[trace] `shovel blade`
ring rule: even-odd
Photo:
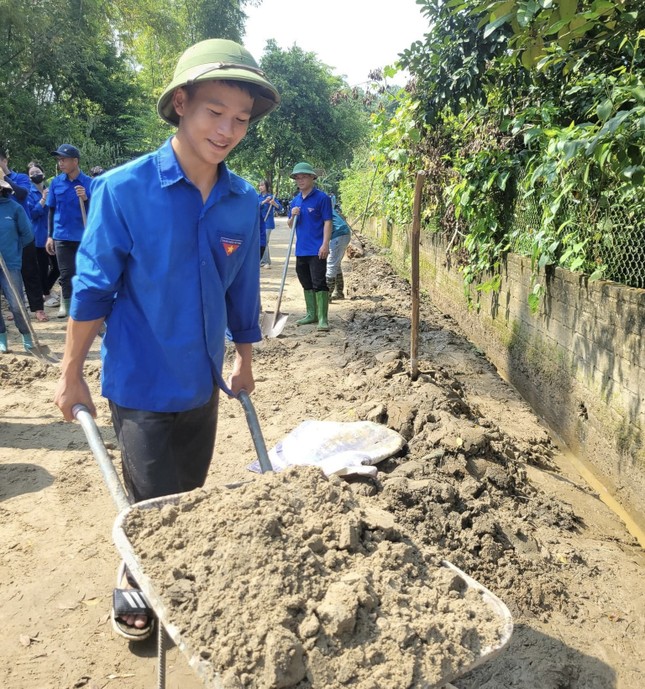
[[[271,338],[278,337],[284,328],[288,319],[289,314],[278,311],[277,313],[269,311],[262,314],[261,330],[264,337]]]
[[[35,341],[28,353],[32,356],[49,365],[59,365],[61,360],[55,355],[51,351],[47,345],[41,345]]]

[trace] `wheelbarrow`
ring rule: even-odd
[[[83,429],[90,448],[99,466],[108,489],[120,513],[113,527],[113,539],[122,558],[148,600],[158,619],[158,689],[165,689],[167,629],[172,629],[172,624],[150,581],[141,568],[139,561],[122,529],[122,523],[133,507],[148,509],[178,502],[181,496],[180,494],[140,502],[131,504],[115,468],[108,454],[97,426],[89,410],[83,404],[77,404],[72,408],[72,413]],[[265,443],[256,413],[248,394],[242,390],[237,397],[243,407],[245,415],[258,457],[262,473],[272,470]],[[178,635],[171,633],[171,637],[180,650],[191,660],[197,657]],[[228,484],[229,489],[242,484]]]
[[[155,583],[147,576],[144,564],[137,554],[125,531],[125,525],[132,513],[137,510],[160,509],[167,505],[178,504],[184,495],[178,494],[142,501],[135,504],[129,503],[116,472],[101,440],[97,427],[87,409],[81,405],[76,405],[72,411],[84,430],[91,449],[101,468],[105,480],[119,510],[113,529],[113,540],[121,556],[156,614],[158,621],[158,689],[165,689],[165,654],[168,635],[186,658],[190,666],[207,689],[223,689],[222,679],[202,656],[199,648],[194,647],[173,622],[169,609],[155,587]],[[450,683],[499,654],[509,642],[513,629],[512,617],[506,605],[490,591],[453,564],[443,560],[442,566],[448,568],[462,579],[468,589],[477,592],[499,622],[497,642],[493,645],[482,648],[480,654],[468,665],[455,674],[448,674],[432,685],[423,684],[423,689],[449,689]],[[247,421],[259,459],[262,473],[272,470],[255,411],[247,394],[243,392],[238,397],[244,408]],[[226,488],[235,488],[243,484],[228,484]]]

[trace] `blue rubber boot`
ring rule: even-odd
[[[33,348],[33,343],[32,338],[30,334],[22,334],[23,348],[24,346],[25,351],[30,352]]]
[[[4,333],[0,333],[0,353],[7,353],[8,351],[7,338],[7,334],[5,331]]]

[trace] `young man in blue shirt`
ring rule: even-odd
[[[44,310],[43,292],[38,269],[36,246],[32,240],[23,249],[22,266],[21,270],[22,280],[29,304],[29,308],[39,321],[44,321],[48,320]],[[10,169],[8,164],[9,158],[7,153],[4,149],[0,149],[0,174],[13,190],[13,200],[21,205],[26,214],[28,221],[32,222],[29,200],[29,194],[31,182],[27,175]]]
[[[92,179],[80,170],[80,150],[74,146],[69,144],[63,144],[50,154],[55,156],[61,173],[52,180],[46,201],[49,213],[48,218],[48,235],[46,249],[50,255],[56,255],[60,274],[61,296],[58,318],[68,317],[72,294],[72,281],[76,267],[76,256],[85,228],[86,204],[90,200]]]
[[[22,298],[22,280],[21,273],[22,259],[24,247],[34,240],[31,224],[26,213],[19,203],[12,198],[14,187],[5,179],[0,179],[0,250],[8,275],[0,268],[0,291],[6,298],[10,311],[14,318],[15,324],[22,336],[24,349],[29,352],[33,345],[28,325],[22,315],[22,311],[17,300]],[[0,311],[0,354],[8,352],[6,325]]]
[[[157,103],[160,117],[178,127],[177,132],[157,150],[94,179],[88,225],[79,250],[62,372],[54,399],[68,421],[73,419],[72,406],[81,402],[96,414],[82,371],[86,354],[104,322],[102,394],[109,399],[113,423],[121,447],[124,483],[134,501],[196,489],[204,484],[214,450],[219,388],[231,395],[253,391],[252,344],[262,339],[259,323],[259,206],[253,186],[228,170],[223,160],[245,136],[249,125],[271,112],[279,104],[279,95],[247,50],[230,40],[210,39],[189,48],[180,58],[172,80]],[[143,638],[151,632],[150,613],[118,612],[115,605],[115,629],[127,638]],[[237,350],[232,372],[226,385],[222,371],[227,331]]]
[[[329,295],[326,277],[326,261],[329,254],[329,248],[332,231],[332,206],[330,197],[314,185],[317,176],[310,163],[302,162],[295,165],[290,177],[295,180],[299,192],[291,202],[288,223],[291,228],[294,217],[298,217],[296,233],[296,272],[304,292],[307,314],[296,322],[298,326],[317,322],[319,331],[328,331],[328,313]]]

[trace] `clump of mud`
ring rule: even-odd
[[[476,592],[399,527],[388,513],[371,507],[362,508],[351,488],[339,478],[327,479],[317,467],[296,467],[277,475],[270,473],[238,488],[195,492],[182,497],[177,505],[165,505],[160,509],[133,510],[124,526],[144,573],[152,581],[184,643],[200,656],[200,667],[221,678],[225,688],[280,689],[289,687],[331,689],[350,685],[356,689],[402,689],[413,686],[429,686],[453,678],[489,648],[499,644],[502,624],[496,612]]]
[[[11,354],[2,356],[0,360],[0,387],[23,387],[37,379],[58,377],[60,374],[60,370],[53,366],[44,365],[38,359],[23,355],[19,356],[13,356]]]

